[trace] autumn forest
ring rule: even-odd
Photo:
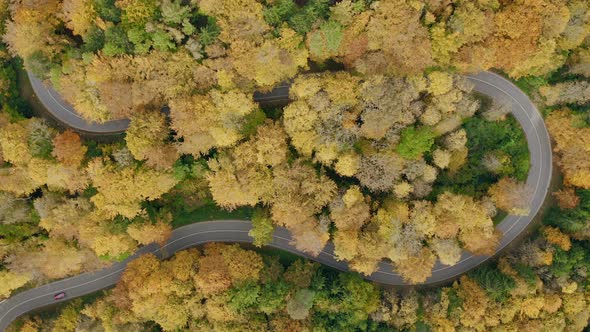
[[[11,331],[583,331],[590,318],[590,3],[585,0],[0,0],[0,285],[0,301],[60,279],[100,270],[125,260],[145,245],[167,243],[176,229],[204,221],[231,219],[251,221],[251,244],[211,243],[180,251],[165,261],[150,253],[130,261],[116,286],[19,317],[7,330]],[[481,92],[472,76],[481,72],[493,73],[530,99],[550,135],[554,169],[548,194],[541,208],[530,203],[539,190],[527,180],[533,170],[531,135],[515,116],[514,100]],[[114,121],[130,119],[126,132],[97,135],[67,127],[25,93],[29,72],[57,91],[83,121],[107,127]],[[467,256],[494,258],[458,277],[426,287],[436,266],[455,267]],[[509,215],[531,223],[505,251],[500,225]],[[366,280],[386,262],[404,284],[398,287]],[[276,229],[287,229],[297,255],[269,247]],[[313,261],[327,248],[333,248],[333,260],[346,263],[346,272]],[[267,103],[254,97],[288,87],[288,97]]]

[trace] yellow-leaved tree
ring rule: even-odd
[[[89,162],[87,170],[94,187],[98,190],[97,194],[91,198],[98,210],[108,216],[113,217],[120,215],[128,218],[132,218],[139,214],[141,210],[140,203],[146,200],[151,200],[156,199],[176,185],[178,181],[170,171],[160,171],[144,166],[132,165],[125,167],[121,167],[107,159],[101,158],[95,158]]]
[[[5,270],[0,272],[0,298],[6,298],[10,296],[13,290],[15,290],[23,286],[32,279],[29,276],[25,274],[14,273],[10,271]]]
[[[556,143],[555,151],[559,154],[560,158],[557,163],[564,174],[566,184],[587,189],[590,189],[590,151],[587,147],[590,143],[590,128],[580,127],[576,125],[578,120],[570,110],[559,110],[551,113],[546,120],[547,127]]]
[[[179,155],[174,145],[169,142],[170,129],[168,127],[166,120],[166,116],[158,108],[152,108],[142,107],[135,112],[131,118],[130,125],[126,132],[125,140],[130,151],[136,160],[146,160],[147,165],[160,169],[170,168],[177,159]]]
[[[205,95],[197,95],[170,101],[172,128],[177,132],[177,136],[183,140],[178,149],[182,153],[192,154],[198,156],[205,153],[214,147],[226,147],[234,145],[237,141],[243,138],[242,130],[249,114],[257,110],[257,105],[253,102],[252,97],[243,92],[236,90],[224,92],[213,90]]]

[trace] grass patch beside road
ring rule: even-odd
[[[203,221],[228,219],[237,220],[250,220],[254,210],[252,207],[241,207],[231,211],[226,210],[213,203],[208,203],[190,211],[184,210],[175,212],[173,217],[172,226],[176,228],[190,224]]]

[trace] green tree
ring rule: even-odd
[[[341,293],[336,298],[340,310],[346,319],[338,321],[341,325],[351,327],[360,326],[368,320],[370,314],[376,311],[378,307],[380,297],[379,290],[372,284],[362,279],[359,275],[355,274],[344,273],[339,275],[339,283],[342,287],[335,289],[340,289]]]
[[[156,50],[163,51],[172,51],[176,50],[176,45],[172,39],[172,36],[162,29],[158,29],[150,35],[153,41],[153,45]]]
[[[324,60],[337,55],[343,39],[343,30],[342,25],[334,21],[327,21],[320,26],[320,29],[309,34],[308,41],[310,52],[313,57],[319,60]]]
[[[51,67],[51,62],[48,56],[41,51],[34,51],[30,56],[26,58],[27,68],[29,70],[37,76],[43,78],[47,77]]]
[[[314,301],[315,297],[315,292],[311,290],[307,289],[302,289],[297,291],[293,297],[287,302],[287,312],[292,319],[302,320],[308,317]]]
[[[210,45],[216,42],[221,32],[220,28],[217,24],[215,18],[211,17],[207,17],[207,24],[199,29],[199,39],[200,43],[206,46]]]
[[[415,127],[409,127],[403,130],[401,134],[401,139],[399,144],[395,150],[403,157],[407,159],[417,159],[430,150],[434,142],[435,135],[431,128],[426,126],[415,129]]]
[[[265,8],[264,13],[264,18],[269,25],[278,26],[283,22],[296,13],[298,9],[296,3],[292,0],[276,0],[278,1],[273,1],[272,6]]]
[[[297,32],[302,34],[306,33],[310,31],[314,23],[321,19],[325,19],[329,15],[330,4],[329,0],[311,0],[306,2],[306,4],[287,20],[290,26]]]
[[[312,0],[306,1],[304,6],[298,6],[295,0],[279,0],[277,1],[273,1],[272,5],[266,8],[264,12],[264,18],[266,22],[273,26],[278,27],[284,23],[282,22],[287,22],[291,28],[301,34],[305,34],[311,30],[314,23],[315,23],[319,20],[327,18],[330,8],[328,0]]]
[[[258,304],[258,300],[260,296],[261,288],[258,282],[250,281],[245,283],[238,285],[228,291],[229,296],[228,305],[234,310],[238,312],[243,312],[253,307]]]
[[[274,229],[272,219],[268,211],[261,209],[257,209],[254,213],[252,219],[252,229],[249,234],[254,240],[253,244],[256,246],[261,247],[268,244],[272,242],[272,236]]]
[[[154,19],[159,15],[159,4],[157,0],[117,0],[115,4],[122,10],[121,20],[123,24],[130,27],[135,26],[142,26]]]
[[[553,256],[553,262],[550,268],[552,274],[558,277],[565,277],[572,276],[574,272],[579,269],[587,270],[590,266],[589,258],[590,256],[590,252],[587,248],[585,243],[573,242],[572,248],[568,251],[566,251],[556,246],[555,247],[555,252]]]
[[[154,43],[150,37],[150,34],[145,31],[142,27],[133,27],[127,31],[127,35],[129,40],[134,46],[134,54],[147,54]]]
[[[487,293],[491,300],[502,302],[508,298],[510,291],[517,286],[513,278],[504,274],[494,266],[486,265],[475,270],[469,273],[469,277],[476,281]]]
[[[163,0],[160,6],[160,9],[162,17],[162,21],[167,24],[180,24],[191,16],[191,12],[192,8],[187,5],[183,5],[183,0]]]
[[[114,23],[120,22],[121,18],[121,10],[117,7],[115,5],[116,0],[94,0],[94,5],[95,9],[101,18],[107,21],[116,22]]]
[[[588,222],[590,219],[590,190],[577,190],[575,194],[579,197],[580,203],[575,208],[569,209],[561,209],[554,206],[549,212],[546,221],[549,225],[557,226],[569,234],[581,233],[589,228]]]
[[[108,56],[115,56],[130,53],[132,49],[132,45],[129,41],[127,34],[124,29],[120,25],[108,27],[105,33],[105,44],[103,50],[104,54]]]
[[[262,288],[258,300],[258,309],[268,315],[282,311],[286,305],[286,298],[291,288],[284,280],[280,279],[279,280],[265,283]]]
[[[96,52],[104,47],[105,41],[105,35],[103,30],[93,25],[83,37],[84,43],[82,50],[86,52]]]

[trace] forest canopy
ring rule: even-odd
[[[86,120],[100,122],[127,117],[131,121],[123,142],[97,145],[70,131],[59,132],[38,119],[1,118],[0,147],[5,164],[0,173],[0,187],[7,202],[28,198],[21,208],[29,218],[10,223],[4,240],[13,242],[3,255],[7,270],[27,275],[19,263],[32,246],[37,255],[45,255],[51,246],[63,246],[77,263],[59,273],[35,272],[28,280],[38,281],[69,275],[101,265],[101,261],[121,260],[149,240],[164,242],[175,224],[200,207],[213,206],[218,210],[255,209],[253,236],[260,247],[267,243],[275,226],[287,227],[298,249],[317,256],[331,238],[337,259],[348,261],[353,270],[370,275],[383,258],[394,262],[394,269],[410,283],[424,283],[436,261],[454,266],[464,249],[477,255],[494,253],[501,234],[493,224],[498,211],[527,215],[528,192],[523,182],[528,172],[528,149],[521,129],[501,106],[473,94],[471,84],[461,73],[495,67],[517,77],[556,64],[564,50],[576,49],[584,41],[572,32],[589,28],[576,18],[584,3],[553,4],[539,2],[458,4],[452,13],[438,2],[402,1],[283,1],[71,0],[10,2],[5,8],[7,50],[24,60],[24,67],[50,83]],[[252,92],[265,91],[289,81],[291,102],[283,108],[270,109],[253,101]],[[540,29],[519,36],[506,21],[527,19]],[[572,18],[558,24],[547,19],[555,9]],[[513,57],[515,41],[527,50]],[[65,208],[74,218],[59,216]]]
[[[402,291],[381,288],[351,273],[338,272],[305,260],[256,252],[241,248],[237,245],[209,244],[200,250],[195,248],[179,252],[168,261],[160,261],[152,255],[144,255],[131,263],[114,289],[64,305],[51,314],[31,315],[19,321],[20,331],[42,331],[54,329],[69,331],[113,330],[140,331],[156,328],[166,331],[377,331],[399,331],[421,329],[436,331],[474,330],[479,331],[509,330],[552,331],[582,331],[589,317],[589,302],[578,283],[568,278],[549,257],[559,258],[561,250],[551,244],[560,234],[557,229],[546,228],[546,239],[539,239],[515,255],[501,259],[497,265],[488,265],[475,270],[451,285],[433,289]],[[579,255],[588,249],[572,247]]]
[[[54,87],[88,121],[102,122],[129,117],[130,125],[123,140],[99,144],[71,131],[56,130],[38,118],[31,118],[14,90],[15,75],[7,70],[0,119],[0,199],[14,211],[3,213],[1,240],[9,245],[1,248],[2,267],[13,279],[11,290],[25,283],[64,277],[128,257],[139,245],[165,241],[174,227],[204,219],[205,212],[253,219],[255,244],[262,246],[270,241],[274,226],[287,227],[298,249],[317,256],[331,239],[338,259],[348,261],[353,270],[370,275],[385,258],[410,283],[425,282],[436,262],[455,265],[464,250],[481,256],[494,253],[501,234],[494,226],[506,213],[527,215],[530,189],[524,185],[530,164],[524,134],[507,106],[476,94],[463,74],[492,69],[537,88],[536,97],[553,111],[548,119],[567,184],[585,190],[588,182],[583,135],[574,135],[579,110],[590,100],[587,95],[589,14],[588,2],[580,0],[467,1],[359,0],[327,1],[257,0],[26,0],[1,1],[5,68],[19,68],[9,57],[21,58],[24,67]],[[253,91],[265,92],[286,83],[291,84],[289,105],[274,108],[253,101]],[[73,263],[54,270],[46,268],[57,251]],[[559,198],[576,202],[571,187]],[[557,72],[573,79],[560,81]]]
[[[107,0],[0,0],[0,257],[0,301],[21,290],[125,260],[142,245],[167,243],[175,227],[210,219],[251,219],[253,244],[259,248],[271,243],[276,226],[290,230],[295,248],[311,256],[320,254],[331,240],[336,259],[347,262],[352,272],[344,274],[280,252],[280,259],[263,250],[215,243],[182,251],[164,262],[149,254],[131,261],[116,287],[99,295],[72,301],[51,315],[29,315],[13,326],[16,331],[356,331],[583,331],[590,317],[590,148],[590,3],[585,0]],[[397,292],[363,280],[385,261],[411,285],[426,282],[436,262],[451,267],[465,254],[494,255],[502,234],[495,226],[505,215],[529,215],[530,188],[525,185],[531,161],[524,133],[511,113],[511,103],[476,94],[465,74],[491,70],[512,79],[541,110],[552,138],[555,162],[563,176],[539,228],[512,251],[443,287]],[[126,118],[131,122],[124,135],[97,141],[83,133],[55,128],[49,122],[35,116],[17,89],[23,67],[53,87],[86,121],[99,123]],[[288,105],[257,103],[252,96],[290,85]]]
[[[590,30],[589,3],[583,0],[562,1],[538,0],[514,1],[462,1],[451,4],[445,1],[389,0],[385,1],[345,0],[332,3],[325,0],[292,1],[220,0],[181,1],[177,0],[28,0],[11,3],[4,38],[12,54],[23,58],[26,68],[45,78],[49,78],[62,94],[85,118],[96,121],[127,117],[144,104],[160,106],[213,89],[251,91],[268,89],[315,65],[310,63],[338,63],[351,71],[366,75],[377,73],[398,76],[416,75],[433,68],[463,72],[472,72],[496,68],[515,78],[548,74],[567,63],[566,53],[576,51],[574,59],[585,59],[584,49],[579,49]],[[577,65],[573,70],[584,73],[583,66]],[[444,90],[447,83],[441,82],[439,88]]]

